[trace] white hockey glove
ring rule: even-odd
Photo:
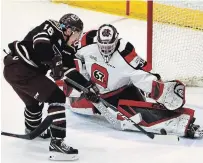
[[[175,110],[181,108],[185,103],[185,85],[181,82],[177,80],[173,80],[175,81],[170,81],[163,83],[165,82],[159,81],[153,81],[152,87],[152,91],[149,96],[150,97],[157,101],[159,103],[163,105],[169,110]]]

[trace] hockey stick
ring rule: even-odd
[[[126,120],[130,122],[138,129],[143,133],[149,137],[149,138],[154,139],[155,135],[153,133],[149,132],[148,132],[141,127],[136,123],[134,122],[135,121],[127,117],[121,113],[115,108],[117,107],[114,107],[114,106],[110,104],[106,101],[104,99],[100,98],[101,103],[102,102],[107,106],[111,108],[115,111]]]
[[[135,121],[132,117],[130,118],[127,117],[118,111],[116,107],[110,104],[106,101],[104,99],[100,98],[101,101],[109,107],[117,112],[117,114],[121,116],[126,120],[129,122],[131,122],[133,125],[134,126],[138,129],[143,133],[149,137],[149,138],[154,139],[156,140],[165,142],[167,139],[167,142],[173,142],[171,143],[177,142],[179,141],[179,137],[175,135],[167,135],[166,131],[164,130],[166,129],[161,129],[160,133],[162,134],[160,135],[155,135],[154,133],[150,132],[148,132],[135,122]]]
[[[51,124],[53,120],[54,119],[50,116],[47,116],[41,124],[33,131],[27,134],[21,135],[22,134],[17,134],[5,132],[1,132],[1,135],[13,137],[22,139],[31,140],[35,139],[37,137],[45,131]]]
[[[116,118],[113,118],[112,113],[108,112],[107,108],[103,109],[102,108],[106,107],[103,105],[102,107],[102,104],[104,104],[108,107],[112,109],[114,112],[118,112],[123,118],[130,122],[137,128],[142,132],[149,137],[149,138],[154,139],[154,136],[156,136],[152,133],[148,132],[141,127],[131,119],[126,117],[126,116],[119,112],[118,111],[115,107],[111,105],[107,102],[101,98],[100,99],[101,103],[95,104],[97,103],[93,103],[94,106],[100,111],[104,114],[106,119],[112,123],[110,124],[116,125],[114,124],[118,123],[118,122],[117,118],[116,120],[112,120]],[[75,86],[79,89],[83,91],[84,93],[88,93],[90,91],[86,88],[85,88],[79,84],[69,78],[66,78],[66,81]]]
[[[126,120],[129,122],[130,122],[138,129],[143,133],[149,137],[149,138],[159,140],[160,142],[160,140],[165,142],[166,140],[174,143],[179,141],[179,137],[174,135],[166,135],[166,133],[164,129],[163,130],[163,135],[156,135],[156,137],[154,133],[148,132],[145,130],[140,126],[136,123],[135,123],[134,119],[129,118],[124,115],[118,111],[116,107],[113,106],[106,101],[104,99],[100,98],[101,103],[100,101],[98,104],[94,103],[93,104],[105,117],[111,124],[115,125],[115,122],[116,120],[118,124],[118,120],[113,117],[112,112],[109,112],[108,108],[112,109],[114,113],[115,112],[117,113],[121,116]],[[79,84],[69,78],[66,78],[66,81],[73,85],[84,92],[84,93],[88,93],[90,91],[86,88],[85,88]],[[162,130],[161,133],[162,134]],[[104,106],[105,105],[107,106]]]

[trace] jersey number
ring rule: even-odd
[[[48,33],[51,37],[53,35],[54,31],[52,27],[49,27],[48,29],[49,24],[45,24],[44,29],[45,31],[46,29]]]
[[[97,84],[101,85],[102,87],[107,88],[108,82],[108,77],[109,75],[106,69],[106,68],[103,67],[95,63],[95,64],[92,65],[91,70],[91,80]]]

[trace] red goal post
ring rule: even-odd
[[[171,2],[164,0],[159,1],[155,0],[153,1],[148,1],[147,4],[147,62],[148,60],[147,70],[152,70],[153,72],[160,73],[164,80],[169,80],[178,79],[182,81],[189,86],[198,86],[203,87],[203,1],[196,2],[188,0],[189,1],[175,1]]]

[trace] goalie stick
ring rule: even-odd
[[[54,119],[50,116],[47,116],[41,124],[33,131],[27,134],[21,135],[22,134],[17,134],[6,132],[1,132],[1,135],[13,137],[22,139],[31,140],[35,139],[37,137],[45,131],[51,124],[53,120]]]
[[[155,135],[154,133],[148,132],[136,123],[135,123],[134,119],[129,118],[124,115],[117,110],[117,108],[116,108],[103,99],[101,98],[100,97],[100,102],[98,104],[94,103],[93,104],[105,117],[111,124],[116,125],[114,124],[118,125],[118,123],[119,123],[117,119],[115,120],[114,116],[112,114],[108,109],[108,108],[112,109],[113,112],[116,112],[126,120],[129,122],[130,122],[138,129],[143,133],[149,137],[149,138],[164,141],[177,142],[179,141],[179,137],[174,135],[165,135],[167,134],[165,130],[163,129],[162,128],[160,132],[164,135]],[[88,93],[90,91],[86,88],[85,88],[71,79],[67,77],[66,80],[68,82],[84,92],[84,93]]]

